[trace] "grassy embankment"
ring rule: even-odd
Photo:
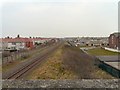
[[[103,71],[96,66],[94,66],[94,60],[90,57],[81,51],[79,48],[67,46],[68,45],[64,45],[61,47],[50,56],[46,61],[47,62],[42,63],[41,65],[28,75],[27,79],[108,79],[115,78],[113,77],[104,71]]]
[[[33,71],[27,78],[30,79],[60,79],[71,78],[75,77],[71,71],[65,69],[63,64],[62,57],[63,51],[62,47],[61,47],[56,50],[58,51],[56,51],[48,58],[46,62],[41,65],[40,66],[40,67]]]

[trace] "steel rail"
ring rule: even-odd
[[[48,54],[52,54],[50,53],[54,51],[61,45],[57,45],[57,46],[53,48],[46,53],[40,57],[39,57],[34,60],[32,61],[34,62],[29,62],[31,63],[25,66],[19,70],[8,76],[6,79],[17,79],[24,75],[26,73],[31,69],[37,65],[39,65],[42,60],[46,58],[48,58],[46,57],[50,55]]]

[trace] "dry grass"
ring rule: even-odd
[[[12,68],[13,68],[19,64],[21,62],[19,61],[12,61],[4,65],[2,65],[2,72],[5,72],[11,69]]]
[[[0,65],[0,73],[2,73],[2,65]]]
[[[112,79],[115,78],[111,76],[111,75],[100,69],[94,65],[94,61],[93,58],[92,58],[79,49],[79,48],[67,46],[68,45],[64,45],[61,47],[49,57],[46,61],[47,62],[45,62],[37,68],[31,73],[30,74],[27,78],[28,79]]]
[[[61,46],[57,51],[52,54],[51,57],[49,57],[47,61],[44,63],[43,64],[43,65],[38,68],[31,73],[27,78],[30,79],[71,79],[75,77],[75,75],[70,71],[66,69],[65,68],[65,67],[62,62],[64,61],[62,61],[63,59],[62,58],[63,50]]]
[[[101,69],[100,69],[96,67],[93,73],[92,74],[95,78],[96,79],[115,79],[115,77],[113,77],[109,74]]]
[[[65,46],[64,49],[64,58],[63,56],[64,60],[64,65],[65,65],[67,69],[69,69],[77,75],[78,76],[74,79],[111,79],[115,77],[113,77],[109,74],[95,66],[94,63],[95,63],[93,58],[90,56],[89,56],[82,51],[78,48]]]
[[[10,61],[7,63],[2,65],[2,72],[6,72],[15,67],[21,63],[27,61],[25,60],[29,60],[32,56],[27,56],[25,55],[23,56],[17,60],[11,61]]]

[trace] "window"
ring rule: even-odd
[[[112,38],[112,42],[110,43],[114,44],[114,36],[110,37]]]
[[[16,45],[15,41],[14,43],[13,41],[12,45]]]

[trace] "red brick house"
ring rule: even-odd
[[[20,37],[19,35],[15,38],[10,38],[9,36],[5,38],[1,38],[0,41],[1,41],[0,44],[0,50],[16,50],[27,49],[31,49],[35,47],[36,47],[36,43],[40,45],[40,44],[44,44],[43,45],[50,41],[52,39],[50,38],[36,38],[38,37],[34,38],[28,38]]]
[[[16,50],[25,49],[32,49],[34,47],[33,42],[34,41],[30,38],[26,38],[18,37],[20,38],[16,37],[18,38],[3,38],[2,40],[2,44],[3,42],[6,43],[7,47],[6,45],[6,49],[18,49]]]
[[[120,49],[120,32],[116,32],[118,33],[114,33],[110,34],[109,39],[109,47],[115,49]]]

